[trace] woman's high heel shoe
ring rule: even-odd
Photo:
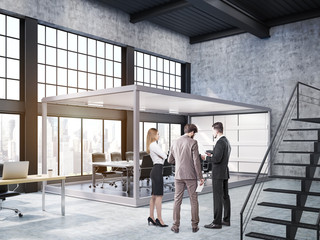
[[[149,226],[151,222],[152,225],[157,225],[155,221],[150,217],[148,217],[147,221],[148,219],[148,224]]]
[[[162,227],[168,227],[168,225],[164,224],[162,225],[159,219],[156,219],[156,225]]]

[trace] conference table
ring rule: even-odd
[[[96,178],[95,173],[96,168],[101,167],[109,167],[121,169],[124,169],[126,172],[127,177],[126,190],[127,194],[130,190],[130,173],[134,172],[133,171],[134,165],[134,161],[128,161],[125,160],[121,161],[114,161],[96,162],[92,162],[92,185],[95,186]],[[139,163],[141,166],[142,161],[141,159]]]
[[[42,175],[28,175],[27,178],[14,179],[10,179],[4,180],[0,179],[0,185],[4,185],[19,184],[25,183],[42,182],[42,210],[45,211],[45,189],[47,182],[48,181],[52,181],[61,180],[61,212],[62,216],[65,216],[65,182],[66,176],[53,176],[49,177],[48,175],[44,174]]]

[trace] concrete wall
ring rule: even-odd
[[[149,22],[143,22],[132,25],[129,21],[129,15],[123,12],[110,7],[96,0],[6,0],[0,0],[0,9],[5,10],[61,26],[85,33],[104,38],[112,41],[131,46],[152,52],[180,60],[189,62],[190,60],[188,56],[189,38],[171,31]]]
[[[271,29],[271,37],[268,39],[260,39],[250,34],[243,34],[221,39],[193,45],[190,49],[191,61],[192,66],[191,71],[191,85],[192,93],[259,105],[270,107],[272,110],[272,124],[273,130],[278,123],[291,93],[297,81],[304,82],[315,86],[320,87],[320,46],[319,42],[320,36],[320,18],[275,27]]]

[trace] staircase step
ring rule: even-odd
[[[301,154],[313,154],[318,152],[301,151],[287,151],[283,150],[285,151],[279,151],[279,153],[286,153]]]
[[[307,122],[316,123],[320,123],[320,118],[300,118],[298,119],[291,119],[294,121]]]
[[[270,223],[275,224],[284,225],[288,226],[288,225],[302,228],[309,229],[317,230],[317,226],[314,224],[300,223],[296,223],[291,221],[276,219],[272,218],[260,217],[255,217],[251,219],[255,221],[257,221]]]
[[[320,165],[320,164],[313,164],[315,165],[311,164],[309,164],[305,163],[307,164],[299,163],[273,163],[273,165],[288,166],[293,166],[306,167],[310,166],[311,167],[319,167]]]
[[[301,180],[309,180],[316,181],[320,181],[320,178],[309,178],[305,177],[289,176],[285,176],[275,175],[271,175],[273,176],[269,176],[269,178],[273,178],[284,179]]]
[[[313,212],[319,213],[320,209],[320,208],[306,207],[300,207],[293,205],[283,204],[267,202],[262,202],[257,204],[260,206],[272,207],[279,208],[289,209],[294,210],[292,209],[300,210],[304,211]]]
[[[319,142],[319,140],[303,140],[305,139],[299,140],[292,140],[286,139],[288,140],[283,140],[283,142]]]
[[[286,240],[286,238],[277,236],[271,235],[260,233],[255,232],[251,232],[247,234],[245,234],[245,236],[255,238],[261,239],[272,240]]]
[[[292,194],[311,195],[309,196],[320,196],[320,192],[306,192],[294,190],[283,189],[269,188],[265,188],[267,189],[264,189],[264,191],[271,192],[281,193]]]
[[[310,128],[302,129],[298,128],[300,129],[286,129],[289,131],[320,131],[320,128]]]

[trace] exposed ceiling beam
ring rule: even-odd
[[[265,38],[270,37],[269,28],[261,23],[249,17],[245,14],[233,8],[227,4],[219,0],[210,0],[210,3],[203,0],[186,0],[196,8],[204,12],[233,26],[242,30],[250,33],[260,38]]]
[[[208,41],[217,39],[231,36],[239,34],[245,33],[246,31],[236,28],[231,29],[227,30],[211,33],[198,36],[190,37],[190,44],[193,44]]]
[[[294,14],[276,19],[270,20],[266,22],[267,25],[271,27],[277,26],[281,25],[295,22],[320,17],[320,9],[317,9],[313,10],[296,14]]]
[[[132,23],[136,23],[145,20],[161,15],[180,9],[191,5],[188,1],[184,0],[180,0],[178,1],[170,2],[165,4],[154,7],[140,12],[135,13],[130,15],[130,22]]]

